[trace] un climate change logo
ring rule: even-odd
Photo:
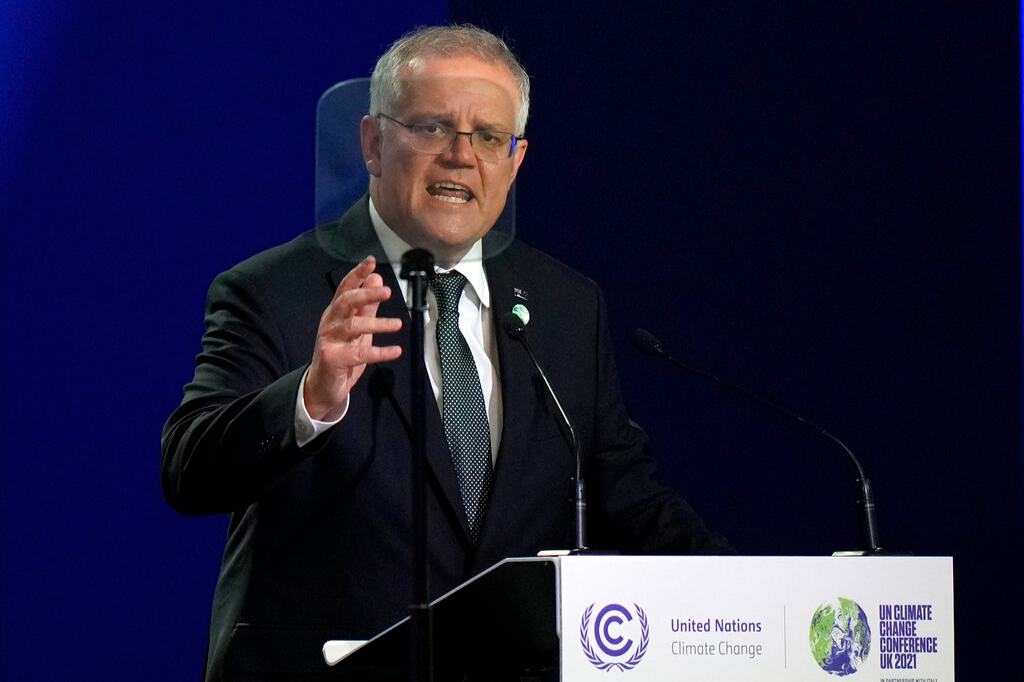
[[[844,676],[857,672],[870,652],[871,632],[865,613],[857,603],[849,599],[839,597],[819,606],[812,618],[810,629],[810,648],[815,660],[822,669],[831,674]]]
[[[626,607],[616,604],[610,604],[601,609],[593,620],[593,629],[590,626],[595,604],[591,604],[585,611],[581,619],[580,632],[580,641],[586,658],[596,667],[601,670],[609,670],[617,668],[621,670],[631,670],[640,662],[647,650],[649,639],[649,627],[646,615],[640,605],[634,604],[636,617]]]

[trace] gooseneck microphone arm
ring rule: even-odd
[[[515,313],[509,312],[502,317],[503,328],[510,337],[520,342],[529,356],[569,431],[575,462],[574,497],[574,544],[573,553],[583,553],[587,551],[586,538],[586,492],[581,470],[582,457],[580,440],[570,418],[561,403],[555,391],[538,361],[525,337],[525,326],[520,318]]]
[[[715,382],[721,386],[756,403],[769,408],[800,423],[832,441],[845,451],[857,470],[857,503],[860,513],[862,544],[866,553],[877,554],[883,552],[878,542],[874,500],[871,485],[859,460],[849,448],[835,436],[822,427],[789,410],[750,391],[710,373],[684,364],[676,360],[663,349],[659,340],[646,330],[637,328],[631,335],[631,343],[643,353],[660,358],[687,372]]]

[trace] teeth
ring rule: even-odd
[[[472,192],[465,186],[455,183],[446,181],[442,181],[431,186],[431,189],[440,190],[450,190],[465,193],[466,196],[452,196],[440,193],[430,193],[434,198],[440,200],[450,203],[462,204],[467,203],[472,196]]]

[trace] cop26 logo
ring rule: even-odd
[[[640,605],[634,604],[635,615],[627,608],[618,604],[607,604],[593,617],[595,604],[591,604],[583,613],[580,626],[580,639],[584,655],[596,667],[601,670],[609,670],[617,668],[621,670],[631,670],[640,662],[647,650],[649,639],[649,627],[646,615]]]

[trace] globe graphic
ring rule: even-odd
[[[818,607],[812,619],[810,629],[810,640],[811,650],[815,660],[822,669],[831,674],[845,676],[855,672],[859,669],[869,653],[871,640],[871,633],[865,613],[857,603],[852,600],[839,597]]]

